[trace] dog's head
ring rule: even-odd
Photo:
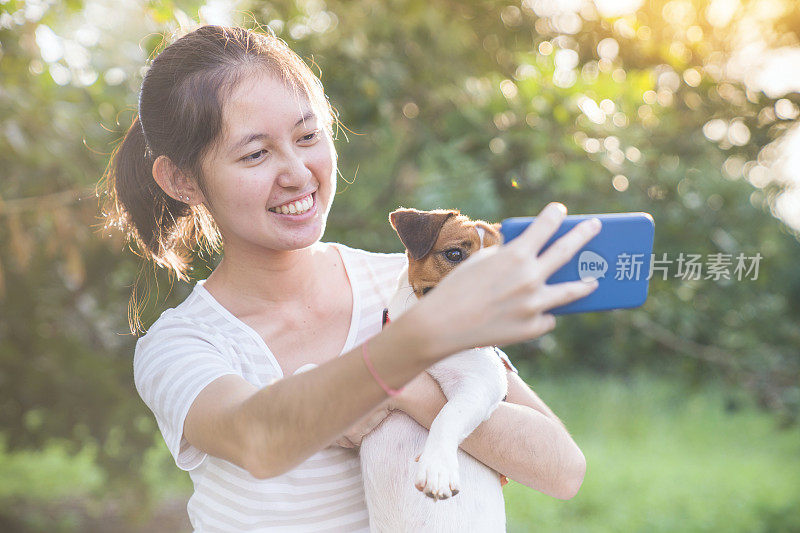
[[[399,208],[391,213],[389,217],[391,224],[406,248],[409,261],[409,279],[415,294],[418,298],[430,290],[448,273],[480,248],[503,243],[499,224],[493,224],[480,220],[471,220],[456,210],[445,210],[421,211],[413,209]]]

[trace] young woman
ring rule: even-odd
[[[377,254],[321,241],[336,187],[337,155],[332,142],[334,115],[319,81],[301,59],[276,37],[234,27],[204,26],[176,40],[154,59],[142,82],[138,116],[112,157],[107,173],[108,217],[134,239],[146,256],[185,280],[189,249],[199,244],[225,247],[220,263],[179,306],[165,311],[137,343],[133,365],[136,388],[154,415],[178,467],[189,471],[195,488],[187,509],[196,531],[368,531],[357,451],[351,448],[392,409],[403,409],[427,428],[446,399],[424,369],[448,355],[477,345],[504,345],[538,337],[554,327],[554,317],[545,311],[588,294],[596,285],[579,282],[547,286],[543,282],[598,231],[599,223],[582,223],[537,258],[539,250],[559,226],[567,210],[560,204],[550,204],[524,234],[508,245],[482,250],[472,255],[411,310],[381,330],[381,312],[406,261],[405,254]],[[464,450],[510,478],[558,498],[572,498],[583,480],[585,459],[559,420],[517,375],[510,371],[508,399],[461,445]]]

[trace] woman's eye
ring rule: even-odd
[[[315,131],[302,137],[301,138],[302,141],[310,141],[316,138],[318,131]]]
[[[248,162],[252,162],[257,161],[262,158],[260,156],[262,152],[266,152],[268,151],[263,149],[244,157],[242,161]],[[307,142],[312,141],[317,137],[318,131],[313,132],[308,134],[300,138],[301,141]]]
[[[247,162],[251,162],[255,161],[259,159],[259,157],[253,157],[256,156],[260,156],[261,153],[267,151],[262,149],[257,152],[254,153],[244,157],[243,160]]]
[[[444,252],[446,259],[452,262],[459,262],[463,260],[463,254],[461,250],[457,249],[452,249]]]

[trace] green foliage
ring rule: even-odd
[[[6,531],[75,531],[80,529],[81,513],[69,508],[70,504],[89,510],[94,509],[92,504],[107,482],[105,469],[96,463],[97,450],[87,445],[77,453],[71,454],[63,442],[50,441],[42,450],[24,450],[9,452],[5,443],[5,434],[0,442],[0,479],[4,480],[0,486],[0,526]],[[40,511],[52,506],[56,502],[61,502],[65,509],[59,510],[54,517]]]
[[[79,498],[92,495],[107,481],[105,472],[96,463],[97,450],[90,446],[85,446],[76,454],[70,455],[63,444],[51,442],[40,451],[24,450],[9,453],[4,438],[0,444],[0,476],[3,480],[0,490],[0,505],[7,506],[16,499],[44,502],[67,498]]]
[[[243,4],[235,22],[267,24],[317,71],[344,125],[337,138],[341,179],[325,238],[378,252],[402,249],[386,218],[395,207],[456,208],[473,217],[496,221],[509,216],[534,215],[552,199],[565,203],[572,213],[647,211],[656,219],[656,254],[761,252],[763,259],[758,280],[715,280],[652,279],[648,302],[638,310],[563,317],[553,334],[507,349],[516,363],[552,373],[577,369],[619,374],[645,369],[696,385],[721,377],[731,390],[744,390],[788,425],[796,422],[800,405],[800,333],[800,251],[794,231],[772,215],[784,184],[756,180],[754,170],[769,164],[765,146],[783,136],[796,121],[775,116],[776,99],[723,76],[718,65],[733,53],[732,31],[758,9],[759,0],[745,0],[729,24],[709,24],[702,1],[648,0],[634,15],[601,18],[591,7],[580,10],[576,31],[562,31],[563,20],[530,9],[492,0],[455,3],[442,0],[339,3],[280,1]],[[172,468],[161,454],[141,458],[152,445],[156,424],[132,387],[131,364],[134,343],[124,310],[140,265],[114,228],[101,228],[94,186],[135,113],[143,66],[177,25],[198,19],[201,2],[172,0],[114,5],[78,0],[37,7],[13,0],[0,4],[0,169],[0,420],[10,453],[43,450],[54,438],[70,457],[90,448],[109,491],[132,508],[150,503],[155,465]],[[142,318],[145,325],[184,298],[190,288],[144,269],[143,280],[157,280]],[[771,46],[797,46],[798,16],[788,8],[782,13],[758,15]],[[713,119],[747,128],[748,139],[711,141],[702,129]],[[218,258],[198,255],[193,276],[204,279]],[[778,524],[791,518],[787,510],[764,503],[763,514]],[[602,44],[617,43],[618,54],[599,53]],[[672,11],[681,5],[689,8],[679,21]],[[794,92],[783,98],[796,107],[800,99]]]
[[[176,531],[175,523],[185,524],[185,502],[191,492],[191,483],[186,473],[177,469],[160,435],[151,432],[154,441],[152,446],[141,451],[141,460],[132,474],[141,476],[145,491],[153,501],[153,506],[131,506],[124,501],[125,493],[119,490],[119,485],[109,482],[107,467],[94,446],[84,446],[78,453],[72,453],[70,443],[53,439],[41,450],[10,451],[6,448],[4,435],[0,447],[0,479],[4,480],[0,488],[0,527],[4,531],[40,531],[57,532],[92,531]],[[171,509],[164,504],[177,501],[177,506]],[[165,510],[171,514],[166,517],[160,516]]]

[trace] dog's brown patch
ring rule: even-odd
[[[499,225],[480,220],[474,221],[454,210],[421,211],[410,209],[398,209],[390,215],[390,219],[401,240],[406,246],[409,259],[409,280],[416,295],[420,297],[429,289],[435,286],[443,277],[480,248],[481,243],[477,228],[484,228],[483,246],[490,246],[502,243]]]
[[[408,251],[410,258],[418,260],[427,255],[433,246],[445,222],[451,217],[459,214],[458,210],[446,210],[422,211],[400,208],[390,214],[390,222]]]

